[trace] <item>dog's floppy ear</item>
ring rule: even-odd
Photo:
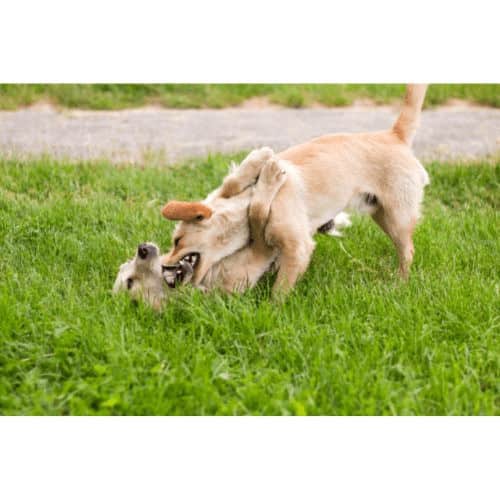
[[[212,209],[203,203],[195,202],[169,201],[162,209],[162,215],[169,220],[191,221],[209,219],[212,214]]]

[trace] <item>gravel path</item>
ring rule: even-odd
[[[210,152],[234,152],[264,145],[272,146],[277,151],[325,133],[340,132],[372,131],[389,127],[395,119],[396,110],[389,107],[318,109],[289,109],[277,108],[249,109],[235,108],[220,110],[169,110],[153,108],[107,112],[65,110],[60,112],[47,106],[38,107],[11,112],[0,112],[0,155],[25,157],[47,153],[56,157],[73,160],[107,158],[117,162],[142,163],[156,158],[165,161],[173,161],[189,157],[203,156]],[[476,107],[446,107],[424,112],[421,125],[414,145],[416,153],[422,160],[470,158],[478,158],[500,153],[500,110]]]

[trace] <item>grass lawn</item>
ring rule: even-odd
[[[229,158],[216,156],[184,164],[181,168],[120,168],[105,164],[65,165],[48,159],[25,163],[0,162],[0,414],[468,414],[500,414],[499,190],[500,164],[452,165],[427,165],[433,182],[427,191],[423,220],[416,233],[416,254],[411,281],[404,285],[395,277],[396,255],[389,241],[370,220],[358,218],[342,240],[317,235],[317,249],[307,274],[282,306],[270,302],[271,277],[243,296],[205,295],[188,287],[174,295],[164,313],[158,314],[142,305],[133,305],[125,296],[113,297],[110,292],[119,264],[129,257],[138,243],[150,239],[167,248],[173,224],[160,218],[159,207],[170,198],[188,199],[201,197],[222,180]]]
[[[267,97],[270,102],[290,107],[302,107],[317,103],[328,106],[343,106],[352,104],[355,99],[369,98],[380,104],[400,101],[404,91],[404,85],[392,84],[150,84],[95,84],[88,85],[76,84],[24,84],[14,85],[0,84],[0,109],[13,109],[43,100],[65,107],[74,108],[103,109],[119,109],[154,104],[172,108],[220,108],[238,105],[251,97]],[[465,99],[479,104],[500,107],[500,84],[436,84],[429,87],[426,99],[426,107],[444,103],[450,99]]]

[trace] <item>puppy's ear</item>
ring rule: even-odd
[[[169,220],[177,220],[190,222],[191,221],[202,220],[210,218],[212,214],[212,209],[200,202],[191,202],[171,201],[164,206],[162,210],[162,215]]]

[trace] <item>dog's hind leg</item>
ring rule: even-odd
[[[381,207],[372,216],[373,220],[377,223],[390,238],[393,242],[397,250],[399,261],[399,272],[401,277],[406,280],[409,276],[409,271],[414,255],[413,233],[418,219],[418,212],[408,216],[408,214],[398,215],[398,211]]]

